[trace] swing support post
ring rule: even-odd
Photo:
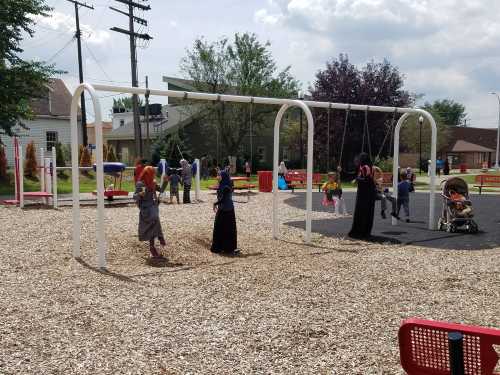
[[[305,243],[311,243],[311,222],[312,200],[312,185],[313,163],[314,122],[311,110],[303,101],[295,100],[290,100],[289,102],[282,105],[275,119],[274,134],[273,172],[273,238],[278,240],[279,234],[278,199],[278,175],[279,153],[279,143],[280,127],[284,113],[291,107],[298,107],[301,111],[301,116],[303,111],[306,116],[308,129],[307,150],[307,178],[306,185],[307,189],[306,196],[306,224]]]
[[[434,119],[427,111],[420,109],[415,109],[410,112],[405,113],[398,121],[395,129],[394,136],[393,172],[393,194],[394,198],[398,199],[398,183],[400,170],[399,169],[399,154],[400,132],[401,128],[405,122],[410,116],[411,113],[422,116],[428,120],[431,126],[431,164],[429,194],[429,214],[428,227],[431,231],[436,229],[435,218],[435,195],[436,185],[435,187],[436,179],[436,156],[437,134],[437,127]],[[397,219],[392,218],[392,225],[397,225]]]

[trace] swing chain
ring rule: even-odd
[[[327,121],[327,171],[331,170],[330,169],[329,167],[330,163],[330,133],[331,113],[332,105],[330,102],[329,105],[327,115],[328,116]]]
[[[398,109],[399,108],[395,107],[394,110],[392,119],[390,125],[389,129],[387,130],[382,143],[379,150],[375,160],[375,164],[376,163],[380,160],[380,156],[383,150],[389,134],[390,134],[390,147],[392,143],[393,134],[393,130],[395,122]]]
[[[345,141],[346,132],[349,119],[350,109],[351,111],[351,106],[352,105],[348,104],[345,115],[344,127],[342,139],[340,154],[338,164],[338,166],[342,167],[342,160],[343,152]]]

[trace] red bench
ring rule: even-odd
[[[237,184],[233,186],[233,190],[246,190],[255,189],[257,185],[253,184]],[[218,190],[219,186],[217,185],[216,185],[209,186],[208,190]]]
[[[300,187],[306,187],[307,183],[307,173],[295,171],[289,171],[285,176],[285,180],[290,189],[294,192],[294,189]],[[322,175],[319,173],[313,173],[312,179],[313,181],[313,186],[318,186],[318,191],[321,191],[322,181]]]
[[[476,175],[475,178],[475,183],[474,187],[478,187],[479,188],[479,192],[481,195],[483,187],[490,187],[499,188],[500,186],[500,175]]]
[[[408,375],[450,375],[450,366],[448,336],[449,332],[460,332],[463,336],[463,354],[465,374],[490,375],[499,375],[499,372],[494,372],[499,358],[494,346],[500,345],[500,330],[459,324],[417,319],[404,320],[399,330],[399,341],[401,365]]]

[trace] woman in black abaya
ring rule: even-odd
[[[355,208],[352,227],[349,236],[358,239],[366,239],[370,237],[373,225],[376,190],[375,182],[373,176],[373,167],[369,156],[365,153],[360,153],[358,161],[358,174],[356,178],[357,184],[357,192]]]
[[[217,191],[217,196],[218,200],[214,204],[214,211],[216,211],[213,234],[213,240],[211,248],[211,251],[215,253],[223,253],[235,255],[239,255],[239,251],[237,248],[237,231],[234,206],[232,198],[232,183],[229,174],[225,171],[221,171],[218,176],[219,182],[219,187]]]

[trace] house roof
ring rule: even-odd
[[[112,122],[104,121],[102,123],[103,129],[112,129]],[[88,123],[87,126],[87,128],[94,128],[95,126],[95,124],[93,123]]]
[[[459,148],[468,147],[473,147],[469,145],[474,145],[474,149],[480,147],[491,150],[496,150],[496,144],[497,130],[495,129],[468,127],[448,127],[448,143],[444,150],[448,152],[454,152],[452,151],[459,141],[464,141],[458,144]],[[479,152],[492,152],[490,151],[476,151]],[[466,150],[461,152],[467,152]]]
[[[195,88],[194,81],[190,80],[173,77],[165,76],[163,76],[163,82],[177,86],[184,89],[188,91],[195,91]]]
[[[38,116],[70,117],[70,112],[72,96],[71,94],[62,80],[57,78],[52,78],[48,86],[46,93],[43,93],[43,98],[31,99],[30,105],[35,115]]]
[[[476,144],[472,143],[462,140],[458,140],[455,144],[451,150],[451,152],[458,152],[456,153],[465,152],[495,152],[495,150]]]

